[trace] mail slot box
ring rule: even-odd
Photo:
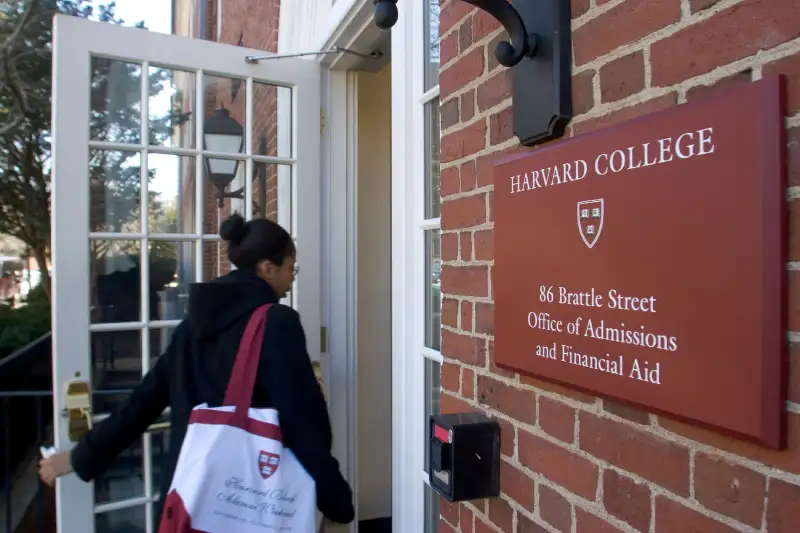
[[[500,427],[498,422],[482,414],[471,412],[454,414],[434,415],[430,416],[429,463],[429,477],[431,487],[451,502],[464,501],[496,497],[500,494],[499,480],[500,458]]]

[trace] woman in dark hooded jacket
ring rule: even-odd
[[[277,304],[291,290],[297,271],[295,246],[289,232],[267,218],[245,222],[241,216],[234,215],[223,223],[220,234],[228,244],[228,257],[237,269],[210,282],[193,284],[190,289],[187,315],[177,328],[166,351],[124,404],[86,434],[71,452],[62,452],[42,460],[40,470],[41,478],[51,486],[57,477],[73,472],[87,483],[108,467],[116,456],[134,443],[166,408],[170,406],[171,438],[161,489],[162,501],[169,490],[192,410],[198,404],[221,406],[242,335],[253,310],[265,304],[276,304],[269,308],[252,407],[277,409],[285,446],[291,450],[316,483],[318,508],[327,519],[339,523],[350,523],[354,518],[352,492],[331,452],[332,432],[324,398],[311,364],[299,315],[293,308]]]

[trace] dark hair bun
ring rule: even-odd
[[[242,242],[247,232],[246,222],[242,216],[235,213],[221,224],[219,235],[226,241],[232,244],[238,244]]]

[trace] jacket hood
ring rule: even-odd
[[[187,319],[195,335],[199,337],[216,337],[243,316],[248,314],[261,305],[278,302],[277,296],[268,283],[251,272],[238,269],[209,282],[197,283],[190,285]]]

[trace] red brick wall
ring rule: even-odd
[[[442,502],[441,532],[489,532],[646,533],[800,532],[800,344],[791,344],[791,382],[788,409],[788,450],[776,452],[497,368],[493,365],[493,307],[491,282],[493,267],[492,159],[499,153],[521,150],[512,136],[508,71],[494,60],[494,45],[501,36],[496,21],[461,0],[443,0],[440,21],[442,60],[440,90],[442,105],[442,242],[443,258],[442,405],[443,411],[480,410],[500,419],[502,427],[501,498],[453,505]],[[790,176],[790,261],[800,260],[797,230],[800,219],[800,96],[800,3],[796,0],[572,0],[574,61],[573,70],[574,119],[566,136],[581,134],[620,121],[682,103],[723,84],[757,79],[766,74],[783,73],[788,77],[788,117]],[[790,329],[800,332],[800,277],[791,262],[789,303]],[[792,333],[789,338],[800,343],[800,334]]]
[[[218,26],[217,13],[220,6],[217,0],[208,0],[207,38],[219,42],[277,53],[280,0],[264,0],[257,2],[246,0],[226,0],[221,3],[221,32]],[[253,122],[252,126],[253,152],[260,155],[277,156],[277,115],[277,87],[255,82],[253,93]],[[205,99],[206,117],[210,116],[218,107],[223,106],[230,110],[231,116],[245,125],[245,99],[246,87],[243,83],[234,97],[231,91],[232,80],[215,78],[216,83],[206,86]],[[265,167],[259,171],[266,173],[264,182],[249,176],[248,181],[253,188],[253,218],[266,217],[277,221],[277,170],[275,165],[260,165],[256,163],[254,167]],[[231,199],[223,199],[223,208],[219,208],[214,188],[207,181],[206,190],[204,233],[217,234],[220,223],[231,213]],[[230,271],[224,247],[209,242],[204,248],[204,278],[209,279]],[[259,149],[259,141],[263,135],[266,140],[266,149],[262,154]],[[266,202],[259,201],[262,196],[262,182],[266,187]]]

